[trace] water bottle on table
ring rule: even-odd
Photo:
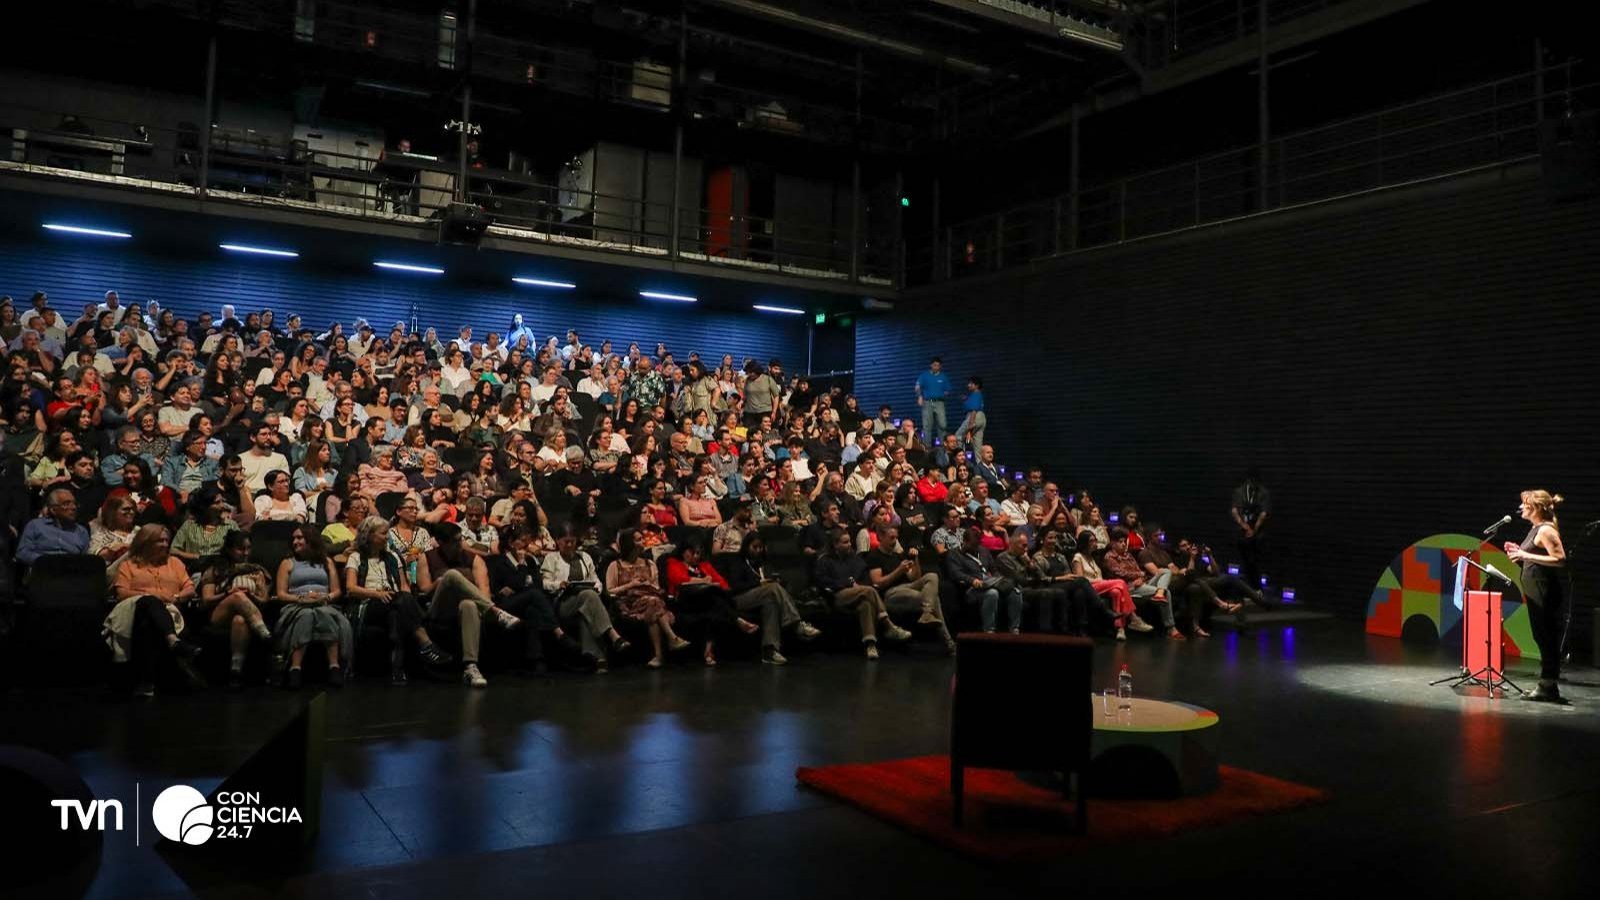
[[[1132,683],[1132,677],[1127,665],[1125,663],[1121,668],[1118,678],[1117,695],[1117,706],[1119,710],[1131,710],[1133,694]]]

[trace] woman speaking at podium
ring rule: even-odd
[[[1566,556],[1558,528],[1556,508],[1564,498],[1544,490],[1528,490],[1521,494],[1520,515],[1533,525],[1522,544],[1505,543],[1504,549],[1510,559],[1521,565],[1521,588],[1527,603],[1532,634],[1541,654],[1541,668],[1538,688],[1527,698],[1536,701],[1561,702],[1558,686],[1563,626],[1567,605],[1571,599],[1570,577],[1566,567]]]

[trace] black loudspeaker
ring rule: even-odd
[[[1542,176],[1547,199],[1555,202],[1589,198],[1600,194],[1600,133],[1595,112],[1582,112],[1543,122],[1539,127]]]
[[[451,202],[445,210],[440,225],[440,242],[474,245],[479,244],[486,229],[492,222],[492,217],[476,204]]]

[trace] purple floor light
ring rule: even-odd
[[[1282,589],[1281,596],[1282,602],[1291,603],[1295,601],[1295,590],[1292,588],[1286,587]]]
[[[1120,513],[1112,512],[1109,517],[1109,523],[1116,526],[1120,521]]]
[[[1227,574],[1237,577],[1240,573],[1240,567],[1236,564],[1229,564],[1227,567]]]

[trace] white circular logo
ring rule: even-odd
[[[152,820],[158,832],[166,839],[192,845],[203,844],[213,836],[213,809],[199,791],[187,785],[175,785],[162,791],[155,801],[152,810]]]

